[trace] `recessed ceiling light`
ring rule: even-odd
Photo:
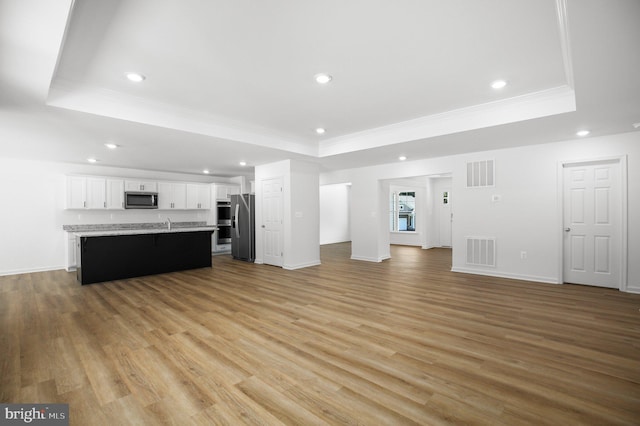
[[[204,169],[203,172],[204,174],[208,174],[211,172],[207,169]]]
[[[491,83],[491,87],[494,89],[500,89],[504,88],[507,84],[506,81],[502,80],[497,80]]]
[[[119,145],[112,143],[105,143],[104,145],[108,148],[113,150],[114,149],[118,148],[119,146]]]
[[[314,77],[317,83],[321,84],[325,84],[329,83],[332,79],[332,76],[328,74],[324,73],[318,73],[320,74],[316,74]]]
[[[248,164],[244,161],[240,161],[239,164],[241,166],[245,166]]]
[[[87,161],[91,163],[96,163],[98,160],[94,158],[88,158]]]
[[[128,72],[124,75],[126,75],[127,79],[133,82],[141,82],[145,80],[146,78],[145,76],[139,73],[133,72]]]
[[[576,133],[577,136],[582,137],[586,136],[590,134],[590,131],[586,130],[581,130]]]
[[[319,134],[323,134],[327,131],[323,128],[316,128],[316,133]]]
[[[397,158],[401,161],[404,161],[408,158],[405,156],[400,156]]]

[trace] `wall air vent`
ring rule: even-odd
[[[482,160],[484,161],[467,162],[467,188],[476,187],[490,187],[494,186],[495,178],[494,160]]]
[[[489,237],[466,237],[466,264],[495,267],[496,265],[496,245],[495,238]]]

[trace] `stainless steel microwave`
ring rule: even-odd
[[[125,192],[125,209],[158,209],[158,194],[154,192]]]

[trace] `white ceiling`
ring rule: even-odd
[[[95,156],[101,165],[200,174],[204,168],[221,177],[252,173],[251,166],[292,158],[317,162],[326,170],[394,162],[400,154],[413,159],[569,139],[581,128],[590,128],[592,136],[634,131],[633,123],[640,122],[640,0],[396,0],[253,1],[197,0],[0,0],[0,156],[82,163]],[[140,71],[147,79],[138,85],[124,78],[125,71]],[[315,73],[331,73],[334,81],[322,87],[313,80]],[[508,81],[507,87],[496,92],[489,85],[496,78]],[[103,146],[108,141],[122,146],[113,152]],[[324,136],[315,134],[316,126],[328,129]]]

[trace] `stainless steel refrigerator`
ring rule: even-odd
[[[233,258],[251,262],[255,261],[255,195],[248,194],[230,195],[231,205],[231,250]]]

